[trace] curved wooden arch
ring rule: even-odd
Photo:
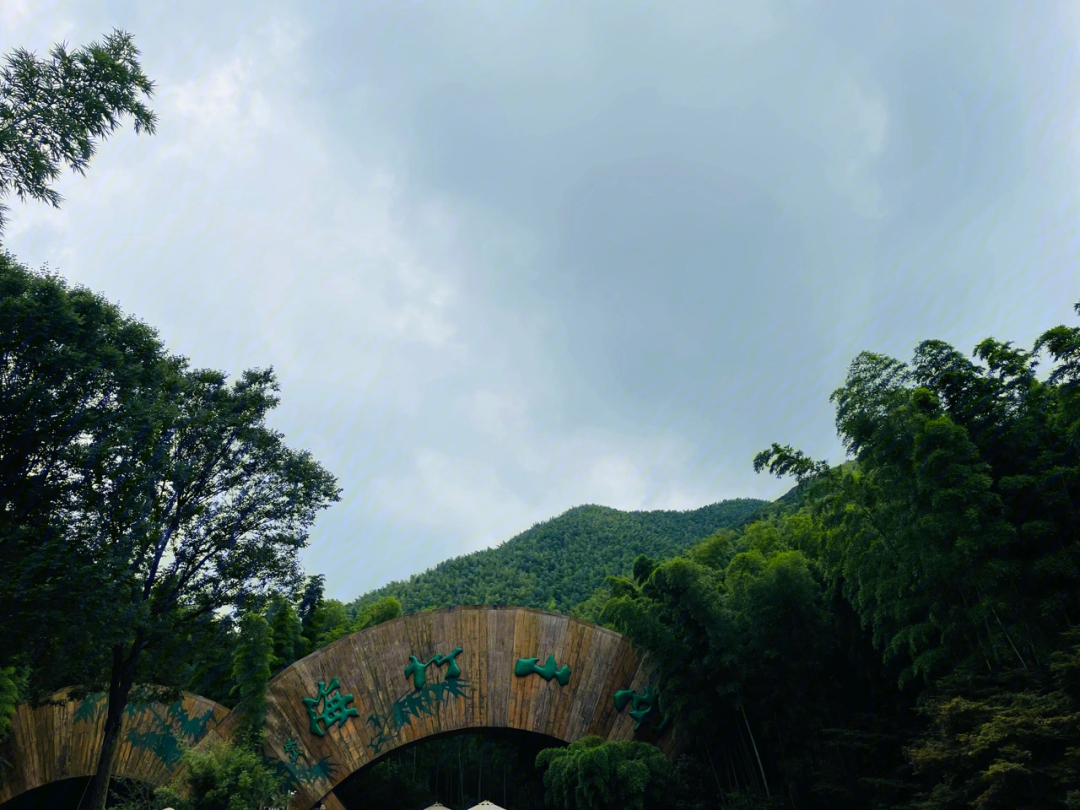
[[[506,728],[539,733],[568,743],[590,734],[609,740],[633,740],[636,722],[628,690],[616,709],[615,693],[628,689],[643,695],[648,682],[642,659],[626,638],[615,632],[568,616],[522,607],[462,606],[404,616],[346,637],[287,667],[271,681],[268,698],[266,754],[287,774],[296,792],[289,807],[305,810],[323,804],[329,810],[342,807],[332,789],[351,774],[397,748],[432,735],[489,727]],[[337,707],[349,715],[327,726],[327,718],[317,719],[335,694],[352,698]],[[227,717],[205,740],[231,736],[236,720]],[[675,750],[675,733],[664,733],[657,742],[669,756]],[[413,676],[420,669],[424,682],[418,690]],[[538,660],[522,665],[523,677],[514,672],[519,661]],[[310,713],[305,697],[315,703]],[[405,670],[415,660],[411,676]],[[544,666],[552,655],[555,665]]]
[[[62,780],[90,776],[95,772],[103,734],[106,700],[103,694],[90,695],[80,700],[70,700],[67,690],[55,694],[50,703],[34,709],[24,704],[17,707],[10,733],[0,747],[0,805],[29,790]],[[129,706],[122,721],[120,749],[117,756],[116,776],[161,785],[169,781],[179,760],[180,744],[195,745],[230,712],[226,707],[194,694],[184,692],[180,699],[171,704],[154,703]]]
[[[266,755],[289,780],[295,792],[289,807],[305,810],[322,804],[329,810],[343,808],[332,791],[342,780],[397,748],[435,735],[485,728],[506,728],[541,734],[567,743],[591,734],[610,740],[632,740],[640,720],[647,735],[660,713],[648,714],[648,670],[628,639],[613,631],[567,616],[529,608],[464,606],[404,616],[346,637],[289,666],[271,681],[268,694]],[[35,709],[19,705],[8,737],[0,746],[0,805],[27,791],[60,780],[90,776],[95,768],[103,732],[105,697],[99,694],[74,701],[61,691],[50,704]],[[186,692],[176,703],[132,705],[124,717],[115,776],[161,785],[171,780],[179,765],[180,741],[191,746],[231,737],[239,720],[225,706]],[[678,734],[673,730],[653,740],[670,756],[678,749]]]

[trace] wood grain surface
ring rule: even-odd
[[[37,708],[20,705],[12,719],[11,732],[0,746],[0,804],[24,792],[59,780],[90,776],[95,770],[102,740],[106,703],[104,695],[93,695],[73,701],[66,691],[55,694],[49,703]],[[224,706],[191,693],[183,693],[181,700],[170,704],[156,703],[130,706],[123,719],[115,776],[161,785],[169,782],[179,756],[179,743],[194,745],[227,716],[229,710]]]

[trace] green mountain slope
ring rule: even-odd
[[[753,519],[768,502],[754,499],[734,499],[688,511],[627,512],[596,505],[579,506],[537,525],[497,547],[450,559],[406,581],[397,581],[363,595],[347,606],[353,613],[382,596],[393,595],[400,599],[405,613],[457,604],[509,604],[539,607],[565,612],[587,599],[603,582],[606,576],[627,574],[639,553],[662,560],[676,555],[721,528],[735,528]]]

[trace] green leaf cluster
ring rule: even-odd
[[[62,197],[49,185],[59,177],[64,164],[82,175],[95,152],[97,139],[108,137],[119,125],[123,115],[133,118],[135,132],[155,132],[156,116],[141,99],[153,96],[154,84],[144,74],[138,60],[139,53],[130,34],[116,29],[101,42],[71,51],[62,43],[52,49],[49,60],[42,60],[23,48],[8,55],[0,72],[0,199],[14,191],[22,201],[28,197],[59,206]],[[3,228],[6,207],[0,204],[0,232]]]
[[[238,739],[246,746],[256,752],[261,751],[266,708],[266,696],[274,650],[274,640],[270,626],[262,615],[252,612],[246,612],[239,621],[239,639],[232,652],[234,686],[232,691],[240,697],[234,709],[241,717],[238,732]]]
[[[671,791],[675,784],[674,768],[668,758],[654,746],[639,742],[626,741],[606,742],[598,736],[586,736],[563,748],[547,748],[537,756],[536,765],[543,769],[547,804],[557,810],[606,810],[618,807],[627,810],[659,810],[672,807]]]
[[[161,806],[168,805],[180,810],[250,810],[254,808],[285,807],[290,799],[279,775],[266,763],[261,755],[243,746],[233,746],[216,740],[213,744],[186,751],[183,758],[183,767],[174,783],[157,791],[156,799]]]

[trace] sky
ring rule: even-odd
[[[44,56],[57,41],[84,46],[118,27],[132,33],[155,89],[158,134],[135,136],[130,127],[101,144],[86,176],[64,175],[61,209],[11,200],[5,246],[31,267],[49,266],[155,327],[171,351],[235,376],[248,367],[274,367],[283,399],[269,422],[338,477],[343,498],[318,518],[303,558],[307,571],[325,573],[328,596],[345,600],[460,554],[492,546],[576,505],[594,503],[622,509],[690,509],[734,497],[777,498],[791,483],[752,472],[753,455],[777,441],[837,463],[844,458],[829,400],[857,352],[871,350],[907,360],[921,339],[944,339],[966,353],[988,335],[1028,347],[1047,327],[1074,322],[1080,275],[1080,7],[1075,1],[796,0],[421,2],[417,0],[158,2],[127,0],[1,0],[0,51],[23,47]]]

